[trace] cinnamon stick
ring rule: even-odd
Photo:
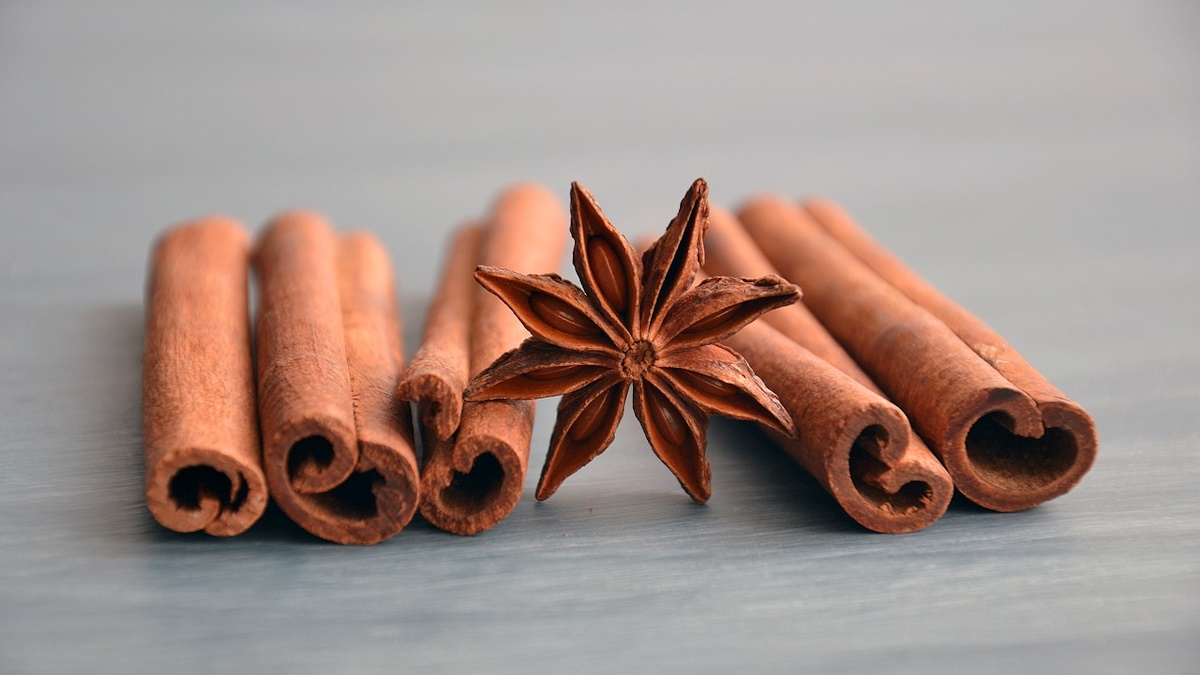
[[[802,205],[813,220],[882,278],[899,290],[912,301],[931,313],[957,334],[962,341],[1006,379],[1033,399],[1041,412],[1043,424],[1048,430],[1059,429],[1074,437],[1077,457],[1068,472],[1076,483],[1093,463],[1098,445],[1098,440],[1094,422],[1084,409],[1054,386],[997,333],[980,319],[952,301],[923,279],[875,240],[836,204],[827,200],[809,200]]]
[[[779,273],[735,216],[721,207],[713,206],[710,211],[708,235],[705,240],[706,251],[705,270],[711,274],[744,277],[757,277]],[[803,303],[803,297],[801,302],[775,310],[764,315],[761,319],[811,352],[875,393],[883,393],[878,387]]]
[[[397,398],[418,403],[424,436],[433,436],[442,441],[450,439],[460,424],[463,404],[463,393],[469,377],[470,333],[476,287],[472,274],[479,263],[483,231],[480,226],[470,225],[462,228],[454,234],[450,243],[437,292],[430,305],[420,347],[406,368],[397,389]]]
[[[311,533],[339,544],[372,544],[393,536],[410,521],[419,500],[419,483],[409,413],[393,397],[401,365],[400,329],[387,254],[369,234],[350,234],[339,240],[318,214],[294,211],[278,215],[262,234],[253,258],[261,289],[258,322],[258,394],[264,446],[264,468],[272,496],[288,516]]]
[[[147,296],[146,332],[143,362],[143,439],[145,456],[147,504],[154,518],[165,527],[180,532],[204,531],[221,537],[239,534],[256,522],[269,502],[262,466],[255,407],[248,308],[248,236],[240,224],[222,217],[214,216],[175,227],[162,236],[152,251]]]
[[[874,272],[828,233],[804,210],[779,198],[767,197],[751,201],[738,216],[777,269],[805,289],[807,306],[908,416],[917,431],[939,457],[961,492],[972,501],[997,511],[1015,511],[1031,507],[1065,493],[1078,483],[1095,458],[1095,436],[1092,421],[1053,414],[1045,417],[1037,402],[973,351],[950,327]]]
[[[765,427],[776,443],[820,481],[850,516],[868,529],[888,533],[912,532],[932,524],[943,515],[954,493],[949,475],[910,427],[900,410],[884,399],[879,389],[804,306],[797,304],[776,309],[725,342],[745,357],[758,376],[777,394],[797,425],[798,437],[788,437]],[[733,215],[715,206],[710,211],[705,267],[710,274],[758,278],[777,273]]]
[[[913,443],[909,425],[902,411],[885,398],[870,391],[764,322],[756,322],[725,342],[744,356],[764,383],[775,392],[796,423],[798,435],[794,439],[764,427],[769,436],[823,485],[854,520],[875,532],[904,533],[924,528],[942,517],[954,492],[949,477],[933,456]]]
[[[442,440],[436,431],[424,433],[425,461],[422,471],[422,515],[437,527],[456,534],[476,534],[494,526],[510,513],[519,500],[527,471],[534,412],[532,400],[468,402],[463,404],[460,425],[453,437]],[[565,241],[565,212],[552,193],[536,185],[519,185],[504,191],[493,206],[485,223],[479,263],[529,272],[552,272],[557,269]],[[502,354],[518,346],[529,334],[502,302],[478,287],[471,289],[472,316],[446,312],[445,318],[452,331],[460,331],[463,324],[469,325],[468,375],[473,376]],[[450,254],[439,297],[454,295],[453,307],[463,307],[468,302],[461,297],[460,268],[472,247],[470,231],[460,236]],[[416,385],[402,388],[410,398],[434,400],[437,393]],[[462,368],[461,361],[451,361],[449,381],[456,383]],[[451,359],[462,359],[456,346],[441,352]],[[430,419],[429,402],[421,414],[423,420]],[[446,341],[461,345],[458,339]],[[439,311],[436,301],[432,311]]]

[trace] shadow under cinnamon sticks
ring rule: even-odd
[[[419,484],[409,410],[392,396],[402,364],[400,329],[388,259],[381,245],[367,234],[353,233],[337,237],[320,215],[292,210],[276,217],[261,236],[253,256],[260,289],[258,320],[258,401],[264,445],[263,464],[271,495],[288,516],[312,534],[342,544],[373,544],[395,535],[411,520],[419,500]]]
[[[793,305],[770,312],[725,341],[748,360],[757,375],[777,394],[796,424],[798,435],[793,439],[767,429],[768,435],[826,488],[853,519],[868,529],[889,533],[909,532],[929,526],[944,514],[954,492],[950,477],[911,429],[903,413],[883,397],[870,379],[802,305]],[[756,277],[777,273],[735,219],[724,210],[714,207],[710,213],[705,266],[709,273],[743,277]]]
[[[842,211],[827,201],[810,202],[802,208],[775,197],[755,198],[738,213],[743,224],[782,275],[805,289],[805,304],[902,410],[949,472],[960,492],[976,503],[999,512],[1026,509],[1065,493],[1080,481],[1093,462],[1097,446],[1094,422],[1082,409],[1047,382],[994,332],[927,284],[874,242]]]
[[[458,535],[476,534],[495,526],[513,510],[521,495],[527,471],[534,414],[534,401],[463,402],[463,391],[470,378],[530,335],[503,303],[476,284],[473,275],[477,265],[483,264],[530,272],[555,272],[565,245],[566,219],[564,210],[552,193],[536,185],[519,185],[502,192],[481,226],[462,227],[453,237],[443,267],[443,273],[424,328],[422,344],[396,390],[399,398],[417,403],[424,449],[421,514],[435,526]]]

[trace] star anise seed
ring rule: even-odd
[[[733,334],[765,312],[797,301],[799,288],[774,275],[752,280],[713,276],[693,286],[703,260],[703,240],[708,224],[707,186],[703,179],[695,180],[666,231],[640,259],[623,235],[612,226],[588,191],[574,182],[571,192],[571,233],[575,241],[573,261],[583,289],[556,275],[528,275],[481,265],[476,272],[478,282],[508,305],[533,336],[478,374],[465,391],[467,400],[526,399],[562,395],[551,443],[537,488],[536,499],[545,500],[573,473],[600,454],[613,441],[629,391],[633,390],[634,410],[653,450],[698,504],[707,501],[711,493],[711,471],[706,458],[707,414],[717,414],[764,423],[790,435],[795,431],[788,413],[739,354],[717,342]]]

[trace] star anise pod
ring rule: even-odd
[[[666,231],[639,260],[629,242],[611,225],[588,190],[573,182],[571,193],[571,233],[575,241],[573,259],[583,290],[555,274],[528,275],[490,266],[477,267],[477,281],[505,303],[533,335],[516,349],[508,352],[475,377],[465,392],[467,400],[526,399],[563,395],[536,494],[538,501],[550,497],[563,480],[600,454],[613,441],[629,389],[633,389],[634,409],[653,450],[697,503],[706,502],[711,493],[710,468],[705,455],[707,414],[717,414],[764,423],[790,435],[795,431],[788,413],[740,355],[717,342],[733,334],[765,312],[797,301],[799,288],[774,275],[752,280],[716,276],[692,287],[703,261],[703,238],[708,226],[707,183],[695,180]]]

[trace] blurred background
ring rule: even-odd
[[[1153,206],[1165,238],[1189,220],[1173,199],[1196,185],[1200,87],[1196,5],[1081,1],[1074,3],[738,3],[714,7],[691,3],[603,3],[580,9],[564,3],[202,3],[4,3],[0,11],[0,59],[4,214],[10,279],[24,282],[53,257],[78,252],[114,273],[137,265],[146,251],[111,231],[135,229],[144,241],[169,223],[218,210],[257,226],[278,209],[300,205],[321,210],[340,226],[372,229],[385,238],[399,257],[438,248],[447,227],[483,211],[500,186],[518,180],[537,180],[564,194],[573,179],[590,186],[618,225],[632,234],[662,228],[690,180],[701,174],[711,182],[714,200],[731,205],[757,191],[836,196],[910,258],[942,241],[962,252],[1001,248],[1014,255],[1031,245],[1003,235],[1032,221],[1065,261],[1096,250],[1098,240],[1118,238],[1142,253],[1146,223],[1130,228]],[[433,285],[426,265],[400,265],[401,286],[421,296]],[[978,256],[952,255],[948,264],[989,264]]]
[[[1200,12],[1196,3],[1115,1],[974,3],[920,2],[556,3],[0,2],[0,671],[400,670],[763,671],[997,671],[1190,672],[1200,660],[1200,507],[1195,416],[1200,407],[1200,265]],[[755,192],[831,196],[936,285],[990,322],[1053,381],[1094,413],[1101,431],[1101,460],[1075,493],[1027,513],[999,515],[956,502],[944,520],[917,534],[890,538],[858,530],[813,483],[746,425],[713,424],[714,500],[693,508],[627,418],[614,447],[544,504],[534,505],[531,486],[509,521],[477,539],[455,539],[419,521],[385,545],[366,550],[321,545],[274,512],[244,537],[227,541],[167,534],[151,520],[141,500],[140,391],[141,306],[147,251],[166,225],[217,211],[256,227],[284,207],[316,208],[340,227],[373,230],[392,252],[412,351],[449,228],[485,211],[502,186],[522,179],[542,182],[564,197],[572,179],[585,183],[627,236],[660,232],[695,177],[708,178],[714,201],[732,207]],[[552,404],[541,405],[531,464],[540,464],[552,422]]]

